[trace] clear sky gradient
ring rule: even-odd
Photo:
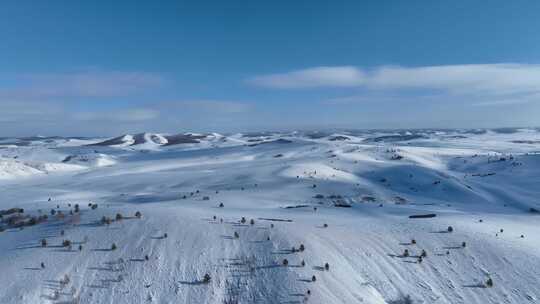
[[[6,1],[0,1],[0,136],[21,135],[112,135],[129,132],[240,131],[326,128],[447,128],[537,126],[540,113],[540,1],[197,1]]]

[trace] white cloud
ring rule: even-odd
[[[294,71],[286,73],[258,76],[248,80],[248,82],[258,86],[274,88],[284,88],[282,89],[297,88],[326,87],[353,87],[362,85],[365,81],[365,74],[362,70],[349,66],[343,66],[341,67],[318,67]]]
[[[378,90],[399,89],[433,89],[442,90],[456,94],[517,94],[540,92],[540,65],[524,64],[472,64],[470,65],[457,65],[414,67],[384,66],[366,70],[349,66],[339,67],[320,67],[294,71],[286,73],[257,76],[247,81],[251,83],[263,87],[284,89],[285,88],[344,87],[358,87]]]

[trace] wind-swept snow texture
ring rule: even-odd
[[[2,138],[0,144],[0,303],[370,303],[540,303],[540,133],[533,129],[511,131],[492,130],[354,131],[238,134],[135,134],[108,139],[62,138]]]

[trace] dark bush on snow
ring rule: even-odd
[[[142,215],[140,211],[136,211],[135,216],[135,217],[140,218],[142,217]]]
[[[205,283],[209,283],[211,280],[211,276],[207,273],[206,273],[203,278],[203,282]]]
[[[282,264],[284,265],[282,266],[287,266],[289,263],[287,259],[283,259]]]

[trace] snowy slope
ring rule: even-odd
[[[540,272],[539,195],[540,143],[533,143],[540,135],[536,130],[517,130],[513,133],[453,131],[423,131],[420,137],[411,132],[374,133],[330,132],[313,135],[302,132],[222,135],[213,134],[196,141],[167,145],[163,138],[146,133],[135,146],[136,136],[120,139],[125,144],[103,145],[51,145],[13,146],[2,150],[0,165],[0,209],[25,208],[18,221],[48,214],[48,219],[20,228],[7,222],[15,214],[3,215],[0,238],[0,303],[407,303],[407,297],[414,303],[535,303],[540,301]],[[435,218],[409,219],[410,215],[435,213]],[[58,165],[83,167],[72,172]],[[209,283],[201,282],[206,272],[212,277]],[[102,216],[111,217],[111,224],[101,223]],[[72,240],[71,248],[62,246],[62,240]],[[485,287],[486,279],[492,278],[494,287]],[[78,203],[81,212],[71,213]],[[46,239],[47,247],[40,246],[41,239]],[[303,244],[306,250],[292,252]],[[141,219],[134,216],[136,211],[143,213]],[[427,256],[418,262],[423,249]],[[70,282],[61,282],[66,274]],[[119,212],[123,219],[114,220]],[[410,256],[402,256],[406,248]]]

